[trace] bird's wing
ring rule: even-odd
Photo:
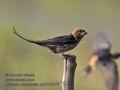
[[[92,46],[92,50],[94,54],[96,52],[103,49],[108,50],[112,49],[111,48],[111,44],[108,38],[104,32],[100,32],[98,33],[97,33],[93,41]]]
[[[44,43],[45,44],[59,45],[60,43],[60,45],[63,44],[72,44],[77,42],[73,36],[71,35],[65,35],[63,36],[55,37],[53,38],[41,41],[40,42]],[[39,41],[38,41],[38,42],[39,42]]]
[[[107,85],[107,90],[118,90],[118,81],[119,83],[118,71],[116,63],[112,60],[105,63],[103,62],[99,62],[97,66],[98,66],[99,69],[102,73],[105,81],[106,87]]]
[[[68,44],[72,44],[77,42],[73,36],[71,35],[66,35],[53,38],[45,40],[39,40],[41,41],[27,39],[22,36],[19,34],[17,32],[14,26],[13,29],[14,30],[13,33],[24,40],[29,42],[34,43],[41,45],[49,45],[47,44],[52,45],[57,45]]]
[[[112,53],[112,57],[115,59],[118,59],[120,57],[120,53],[118,52],[116,53]]]

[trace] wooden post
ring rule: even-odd
[[[65,58],[64,63],[64,68],[63,72],[62,83],[61,82],[62,86],[62,90],[74,90],[74,78],[75,70],[77,65],[76,60],[76,56],[72,55],[65,55],[64,58]]]

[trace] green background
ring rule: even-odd
[[[55,55],[49,52],[45,49],[36,45],[26,42],[19,38],[15,36],[12,32],[13,31],[12,26],[15,26],[17,31],[23,36],[35,40],[39,40],[46,39],[52,37],[61,35],[70,34],[74,28],[79,27],[85,29],[89,34],[81,42],[76,48],[68,53],[73,54],[77,56],[77,66],[75,80],[75,90],[106,90],[103,79],[101,74],[98,69],[86,78],[84,78],[84,73],[81,71],[86,64],[88,63],[92,53],[91,47],[92,41],[96,33],[103,31],[107,34],[112,44],[114,51],[120,51],[120,14],[120,0],[0,0],[0,90],[61,90],[61,86],[53,86],[36,88],[30,87],[7,87],[4,85],[5,81],[5,73],[35,73],[35,77],[36,81],[43,82],[57,82],[61,81],[62,77],[63,65],[63,60],[59,55]],[[120,62],[118,59],[117,64],[120,69]]]

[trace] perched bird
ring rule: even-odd
[[[85,30],[77,28],[70,34],[68,35],[60,36],[45,40],[36,41],[34,40],[30,40],[23,37],[17,33],[14,27],[12,28],[14,29],[13,33],[26,41],[31,42],[29,43],[34,43],[44,47],[46,47],[54,53],[57,54],[61,53],[60,54],[64,55],[64,52],[71,50],[77,46],[80,41],[87,33]]]
[[[85,68],[86,73],[88,73],[88,74],[97,67],[99,67],[97,68],[101,71],[104,78],[107,90],[118,90],[119,77],[118,72],[117,66],[115,60],[116,59],[120,57],[120,53],[119,52],[117,53],[113,53],[111,49],[112,49],[112,46],[110,42],[105,34],[106,33],[100,32],[102,33],[99,33],[96,35],[95,40],[93,40],[92,48],[93,52],[93,54],[89,63]]]

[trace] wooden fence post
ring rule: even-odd
[[[65,58],[64,63],[64,68],[63,72],[62,83],[61,82],[62,86],[62,90],[74,90],[74,76],[77,64],[76,61],[76,56],[72,55],[65,55],[64,58]]]

